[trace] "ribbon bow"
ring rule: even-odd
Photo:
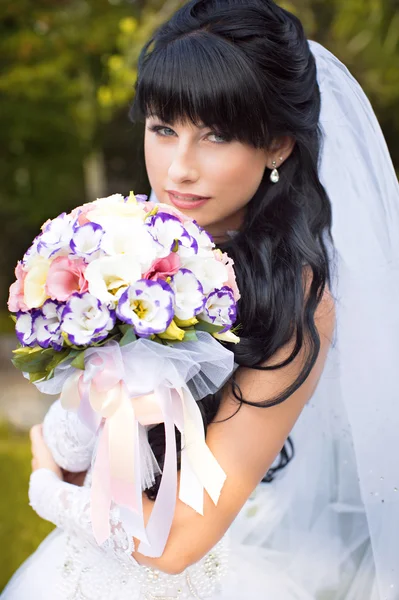
[[[121,348],[115,341],[99,348],[89,348],[85,353],[85,369],[83,373],[75,370],[64,382],[61,394],[61,402],[64,408],[77,411],[83,422],[100,435],[93,470],[91,493],[91,513],[93,532],[97,542],[101,544],[111,535],[109,517],[112,501],[120,506],[126,531],[141,541],[138,550],[147,556],[158,557],[162,554],[169,534],[175,509],[177,490],[177,466],[175,426],[180,430],[182,442],[179,498],[202,515],[205,489],[213,501],[217,504],[226,476],[206,444],[203,422],[198,405],[186,384],[192,365],[183,377],[172,358],[182,357],[179,351],[168,348],[166,354],[175,352],[168,359],[139,342],[155,345],[144,339]],[[163,473],[157,497],[147,527],[144,523],[142,496],[143,459],[139,428],[164,422],[166,447]]]

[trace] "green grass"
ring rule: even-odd
[[[31,470],[31,460],[30,443],[28,434],[21,434],[14,431],[6,425],[0,423],[0,479],[1,483],[0,504],[0,545],[1,551],[0,572],[0,592],[14,572],[20,565],[37,547],[44,538],[53,528],[51,524],[39,518],[28,504],[28,483]]]

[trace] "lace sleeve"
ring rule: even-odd
[[[92,531],[90,512],[90,488],[86,486],[80,487],[64,482],[55,473],[42,467],[31,474],[29,489],[29,497],[30,505],[40,517],[71,533],[83,538],[91,545],[98,547]],[[110,516],[111,535],[109,539],[101,545],[101,549],[112,554],[120,560],[137,563],[131,555],[134,550],[134,544],[133,539],[129,537],[124,528],[120,516],[119,507],[113,503]]]
[[[43,433],[44,439],[51,451],[55,461],[59,466],[68,471],[75,472],[85,471],[90,467],[95,441],[95,436],[80,420],[76,413],[63,409],[59,400],[52,404],[44,419],[43,426]]]

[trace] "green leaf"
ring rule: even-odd
[[[196,330],[203,331],[210,333],[218,333],[225,327],[202,321],[201,320],[194,326]]]
[[[57,366],[68,358],[70,357],[71,351],[69,348],[66,348],[60,351],[56,351],[54,355],[46,367],[46,370],[49,371],[54,370]]]
[[[137,340],[137,338],[136,334],[135,334],[132,326],[129,326],[129,328],[124,334],[119,343],[121,345],[119,346],[124,346]]]
[[[81,351],[76,355],[71,364],[72,367],[82,370],[85,370],[85,366],[84,359],[85,351]]]
[[[198,337],[194,329],[187,329],[189,330],[185,330],[185,335],[183,340],[184,342],[191,341],[198,341]]]
[[[45,372],[36,372],[34,373],[29,373],[29,379],[31,383],[33,383],[37,381],[41,381],[42,380],[47,379],[47,373]]]
[[[47,349],[40,349],[28,354],[14,354],[12,361],[15,367],[25,372],[32,373],[41,372],[45,372],[47,367],[53,358],[56,352],[53,348]]]
[[[124,334],[129,331],[132,327],[131,325],[127,324],[120,324],[122,325],[118,325],[118,327],[121,333]]]

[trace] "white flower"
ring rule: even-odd
[[[125,217],[129,218],[133,217],[138,218],[144,221],[146,214],[143,208],[142,204],[130,198],[126,200],[121,194],[114,194],[108,197],[97,199],[93,204],[93,209],[86,213],[86,218],[91,221],[99,223],[99,221],[105,217]]]
[[[204,294],[207,295],[217,289],[221,289],[228,279],[228,272],[226,266],[214,258],[213,255],[208,258],[204,258],[200,256],[196,255],[188,258],[182,258],[182,266],[187,269],[193,272],[196,277],[202,285]]]
[[[125,255],[118,255],[114,256],[101,257],[92,261],[87,267],[85,271],[85,279],[88,281],[90,293],[97,298],[103,303],[113,307],[126,288],[136,282],[141,278],[141,270],[139,262],[131,256]]]
[[[133,325],[134,330],[139,336],[148,337],[153,334],[162,333],[166,330],[172,321],[174,315],[173,308],[173,291],[167,283],[161,280],[156,282],[151,280],[142,279],[125,291],[121,297],[116,310],[118,316],[122,321]]]
[[[154,240],[145,226],[142,220],[132,217],[105,217],[98,219],[105,232],[100,244],[102,249],[108,256],[121,255],[127,255],[140,264],[142,272],[146,272],[154,262],[158,255],[158,245]]]
[[[105,339],[114,326],[115,322],[115,313],[109,309],[96,298],[89,293],[75,294],[70,297],[62,313],[61,330],[68,335],[69,342],[77,346],[85,346]]]
[[[175,314],[177,318],[183,321],[191,319],[203,309],[205,298],[202,286],[192,272],[186,269],[182,269],[173,277],[171,286],[175,294]]]

